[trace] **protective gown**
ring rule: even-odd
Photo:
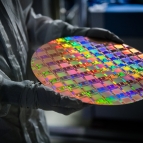
[[[32,81],[37,81],[33,74],[30,67],[30,63],[31,57],[37,47],[49,41],[57,38],[66,36],[79,35],[109,39],[117,42],[122,43],[122,40],[112,33],[104,29],[95,28],[81,28],[75,27],[71,25],[60,20],[54,20],[54,21],[50,18],[40,15],[36,15],[31,7],[33,1],[29,0],[0,0],[0,142],[5,143],[49,143],[49,132],[47,126],[43,109],[47,110],[46,103],[44,103],[44,95],[41,104],[39,104],[37,99],[32,88],[36,88]],[[14,95],[19,95],[21,88],[23,92],[22,99],[20,99],[15,97]],[[40,92],[44,94],[44,87],[40,87],[39,93]],[[58,110],[55,107],[50,109],[63,113],[63,111]],[[26,86],[29,91],[27,95],[24,89]],[[10,86],[12,88],[5,88],[4,83]],[[64,105],[64,101],[60,103]],[[37,106],[39,105],[41,109]],[[50,101],[53,102],[53,100]]]
[[[10,79],[14,81],[20,81],[28,79],[34,80],[34,77],[31,71],[30,65],[26,64],[30,62],[30,57],[33,52],[29,45],[28,36],[28,28],[32,29],[29,31],[32,42],[39,41],[40,45],[46,42],[57,36],[50,33],[44,37],[46,38],[42,40],[42,31],[44,27],[39,27],[44,21],[45,23],[45,18],[40,16],[36,16],[32,10],[31,7],[32,2],[29,0],[25,0],[21,3],[17,0],[1,0],[0,3],[0,61],[0,74],[5,78]],[[33,109],[23,108],[11,105],[2,104],[0,112],[0,142],[5,143],[26,143],[24,142],[31,143],[49,143],[49,135],[47,125],[44,114],[44,111],[40,109]],[[51,18],[46,18],[46,22],[51,22]],[[46,29],[48,32],[48,27]],[[37,33],[41,33],[40,35]],[[39,37],[35,36],[39,35]]]

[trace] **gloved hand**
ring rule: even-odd
[[[72,36],[84,36],[92,38],[99,38],[104,40],[108,40],[121,44],[123,43],[123,40],[118,37],[118,36],[106,29],[100,28],[96,28],[80,27],[76,27],[60,20],[55,20],[53,23],[54,27],[58,29],[58,28],[62,29],[62,33],[61,37]],[[55,26],[56,25],[58,26]]]
[[[46,110],[52,110],[65,115],[68,115],[85,107],[90,105],[87,104],[77,99],[62,95],[43,85],[39,83],[34,84],[32,81],[26,80],[22,82],[16,82],[9,80],[3,78],[1,83],[0,94],[1,98],[1,102],[4,103],[15,105],[27,108],[33,108],[31,109],[40,108]]]
[[[113,41],[113,42],[121,44],[123,43],[123,40],[118,37],[118,36],[106,29],[100,28],[95,28],[81,27],[77,27],[70,24],[66,22],[64,22],[60,20],[53,20],[55,21],[51,22],[49,26],[50,30],[49,29],[46,36],[45,35],[45,40],[48,39],[49,39],[48,37],[49,33],[48,32],[52,31],[53,32],[49,35],[54,37],[50,37],[53,39],[55,39],[60,37],[73,36],[84,36],[92,38],[98,38],[100,39]]]
[[[109,40],[117,43],[122,44],[123,42],[120,38],[113,33],[106,29],[100,28],[95,28],[81,27],[77,27],[61,20],[53,20],[53,21],[47,17],[40,15],[42,16],[36,16],[36,15],[33,10],[31,10],[29,15],[29,19],[27,24],[29,37],[31,38],[31,41],[37,42],[41,45],[46,43],[50,41],[61,37],[74,36],[83,36],[93,38],[99,38],[105,40]]]
[[[72,98],[68,96],[61,95],[60,93],[57,93],[51,89],[43,85],[38,84],[36,85],[37,87],[37,95],[38,107],[46,110],[52,110],[57,112],[60,113],[67,115],[79,110],[87,106],[91,106],[89,104],[83,103],[81,102],[83,101],[73,98]]]

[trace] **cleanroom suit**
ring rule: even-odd
[[[30,65],[31,56],[36,49],[32,48],[39,44],[41,45],[49,41],[60,37],[77,35],[86,36],[111,40],[115,42],[122,43],[122,40],[108,30],[99,28],[81,28],[75,27],[67,23],[60,20],[53,20],[50,18],[40,15],[36,15],[31,7],[33,2],[30,0],[0,0],[0,143],[50,143],[47,125],[44,114],[44,110],[51,110],[67,115],[81,109],[86,106],[79,100],[75,99],[55,93],[53,90],[37,82],[31,70]]]

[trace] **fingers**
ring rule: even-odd
[[[84,108],[84,103],[83,105],[82,101],[79,100],[74,98],[71,98],[67,96],[62,96],[61,99],[60,103],[56,105],[52,105],[51,107],[51,111],[52,110],[59,113],[66,115],[68,115],[77,111],[82,110],[80,109]]]
[[[51,104],[51,106],[58,107],[66,108],[67,110],[72,109],[77,110],[78,108],[78,110],[92,105],[93,104],[83,103],[81,100],[67,96],[62,95],[58,93],[55,95],[54,96],[52,100],[53,104]]]
[[[53,96],[56,97],[56,102],[52,101],[55,103],[51,104],[50,103],[49,109],[62,114],[67,115],[71,114],[72,113],[80,110],[86,107],[90,106],[90,104],[84,103],[82,101],[75,98],[72,98],[68,96],[65,96],[57,94],[58,95]],[[55,98],[52,99],[55,100]]]
[[[65,115],[69,115],[84,108],[88,107],[93,106],[92,104],[84,103],[83,102],[81,107],[77,107],[77,106],[69,108],[70,107],[64,106],[66,107],[60,107],[62,106],[59,107],[53,106],[52,109],[53,110],[57,112]]]
[[[100,28],[90,28],[92,29],[88,30],[87,34],[85,35],[92,38],[100,38],[105,40],[109,40],[115,42],[116,43],[123,44],[123,40],[118,37],[118,36],[106,29]]]
[[[80,110],[86,107],[93,106],[92,104],[84,103],[80,100],[73,98],[71,98],[67,96],[63,96],[61,102],[61,106],[56,110],[59,110],[59,112],[65,114],[63,115],[68,115],[72,113]]]

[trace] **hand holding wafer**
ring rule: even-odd
[[[64,95],[78,99],[85,103],[101,105],[119,105],[133,103],[143,99],[143,54],[136,49],[128,45],[124,44],[118,44],[113,42],[89,39],[89,38],[81,36],[75,36],[69,37],[59,38],[48,43],[40,47],[33,55],[31,63],[32,68],[33,72],[38,79],[42,83],[46,86],[51,88],[55,91]],[[120,41],[117,36],[115,39]]]

